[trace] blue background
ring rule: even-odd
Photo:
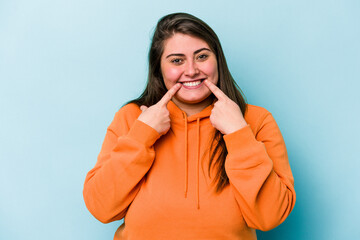
[[[153,28],[160,17],[172,12],[185,11],[200,17],[213,28],[221,40],[231,72],[244,92],[249,103],[262,106],[272,112],[284,136],[295,181],[297,203],[292,213],[282,225],[272,231],[258,234],[259,239],[356,239],[359,235],[360,198],[359,187],[359,130],[360,112],[359,108],[360,52],[360,1],[353,0],[301,1],[202,1],[184,0],[177,2],[154,0],[150,1],[80,0],[0,0],[0,227],[0,239],[111,239],[119,222],[104,225],[91,216],[83,203],[82,188],[86,173],[94,166],[107,128],[119,106],[142,93],[147,77],[147,53]]]

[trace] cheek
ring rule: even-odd
[[[212,77],[213,82],[216,81],[217,83],[218,77],[218,72],[217,65],[216,61],[211,61],[213,62],[207,62],[209,63],[204,66],[203,65],[203,70],[207,75]]]
[[[164,67],[162,70],[162,73],[165,84],[168,88],[174,85],[176,85],[175,84],[181,76],[182,72],[180,68],[168,68]]]

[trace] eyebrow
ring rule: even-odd
[[[168,58],[172,56],[186,56],[184,54],[178,53],[174,53],[169,55],[165,58]],[[211,53],[211,50],[207,48],[202,48],[200,49],[199,49],[195,51],[194,50],[194,54],[196,54],[204,50],[210,51]]]

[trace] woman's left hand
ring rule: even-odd
[[[242,114],[240,107],[233,101],[228,97],[215,85],[209,81],[205,79],[204,83],[215,96],[218,100],[214,105],[210,116],[210,120],[213,126],[223,134],[229,134],[241,129],[241,128],[248,126]]]

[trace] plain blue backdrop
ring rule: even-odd
[[[285,222],[274,230],[258,234],[258,239],[357,239],[360,234],[359,222],[360,210],[359,173],[360,100],[359,96],[360,66],[360,0],[285,1],[205,1],[183,0],[179,2],[155,0],[150,1],[82,0],[0,0],[0,218],[0,239],[69,240],[88,239],[111,239],[120,222],[105,225],[99,222],[87,211],[82,198],[82,188],[86,173],[94,166],[107,128],[116,112],[125,102],[138,96],[144,88],[147,74],[147,53],[152,32],[159,18],[169,13],[183,11],[196,15],[209,24],[219,36],[232,74],[242,89],[249,103],[265,107],[272,112],[284,136],[295,181],[297,200],[294,210]]]

